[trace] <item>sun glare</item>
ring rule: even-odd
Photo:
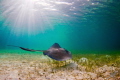
[[[55,23],[61,24],[62,22],[65,23],[65,22],[71,20],[67,18],[71,18],[77,15],[79,15],[80,14],[75,12],[81,12],[81,7],[89,4],[88,0],[73,0],[75,1],[69,0],[1,0],[0,3],[0,16],[2,16],[5,20],[4,25],[6,25],[9,29],[10,27],[11,32],[14,32],[16,34],[21,34],[19,35],[26,33],[31,34],[35,34],[40,32],[44,32],[47,29],[53,29]],[[84,13],[85,10],[84,9],[82,13]]]
[[[53,7],[53,4],[49,2],[51,1],[45,0],[3,0],[1,4],[2,6],[2,14],[0,14],[0,15],[5,16],[3,17],[7,20],[6,21],[4,24],[11,27],[11,32],[13,32],[17,34],[21,34],[25,32],[30,33],[36,33],[38,31],[44,31],[46,29],[51,28],[51,26],[50,17],[48,17],[49,13],[49,11],[57,11],[57,9]],[[54,15],[53,13],[52,15]]]

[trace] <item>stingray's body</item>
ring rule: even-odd
[[[71,53],[65,49],[60,47],[61,46],[57,43],[54,43],[51,47],[50,49],[46,50],[35,50],[21,47],[17,46],[13,46],[16,47],[18,47],[22,49],[23,50],[30,51],[34,52],[35,51],[43,52],[43,54],[49,56],[49,57],[58,61],[63,61],[69,59],[73,58],[72,57]],[[8,45],[11,46],[13,45]]]

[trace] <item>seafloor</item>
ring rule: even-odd
[[[120,80],[120,56],[119,54],[120,52],[114,52],[114,54],[110,54],[104,53],[106,54],[101,53],[97,54],[92,53],[88,54],[75,54],[73,55],[73,59],[65,61],[57,61],[53,60],[46,56],[45,56],[41,53],[31,53],[23,51],[24,52],[10,51],[1,51],[0,54],[0,80]]]

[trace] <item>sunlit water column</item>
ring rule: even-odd
[[[3,26],[5,26],[8,28],[6,29],[4,29],[10,33],[6,35],[8,41],[6,41],[7,43],[5,44],[26,45],[26,46],[33,45],[44,45],[48,44],[49,41],[50,43],[51,44],[56,41],[58,42],[62,41],[61,43],[65,41],[67,39],[67,35],[65,33],[67,28],[66,25],[61,25],[61,24],[67,20],[63,19],[62,20],[63,13],[57,9],[54,4],[58,4],[57,2],[46,0],[11,0],[2,0],[0,6],[2,7],[0,8],[2,12],[1,12],[0,16],[3,16],[5,18]],[[5,31],[3,34],[4,35]],[[58,25],[59,23],[60,25]],[[5,27],[1,27],[3,28]]]

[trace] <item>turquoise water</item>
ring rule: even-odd
[[[115,1],[102,1],[96,0],[92,1],[82,0],[78,0],[70,1],[72,0],[60,1],[52,2],[48,1],[44,1],[40,3],[38,2],[40,1],[33,1],[35,0],[28,1],[29,5],[27,5],[27,1],[17,1],[11,0],[9,4],[7,0],[3,1],[1,0],[0,7],[0,49],[19,49],[17,48],[9,47],[6,45],[12,45],[21,46],[27,48],[41,50],[45,50],[51,47],[51,45],[57,42],[58,43],[63,47],[71,51],[109,51],[113,51],[120,50],[120,36],[119,38],[120,32],[120,27],[119,21],[120,23],[119,15],[120,17],[119,12],[120,8],[119,7],[120,3]],[[12,2],[16,3],[12,6]],[[49,4],[50,8],[47,8]]]
[[[119,7],[120,3],[115,1],[97,1],[99,0],[94,1],[80,0],[70,1],[66,0],[65,2],[60,1],[52,2],[50,3],[49,1],[45,4],[44,0],[41,4],[33,0],[29,1],[30,5],[26,5],[26,2],[23,1],[19,2],[21,1],[15,2],[14,0],[9,1],[11,2],[13,1],[16,3],[13,6],[12,3],[7,3],[8,1],[3,1],[1,0],[0,9],[0,49],[18,49],[16,48],[9,47],[6,45],[13,45],[20,46],[28,48],[36,49],[40,49],[44,50],[49,48],[50,46],[56,42],[60,44],[62,47],[66,48],[71,51],[76,51],[74,50],[81,51],[99,51],[106,50],[104,51],[115,50],[120,50],[120,36],[119,38],[120,31],[120,27],[119,21],[120,23],[119,15],[120,17],[119,12],[120,8]],[[54,3],[54,5],[55,6],[50,9],[46,10],[43,8],[48,8],[47,4],[52,6]],[[47,7],[44,7],[38,7],[38,3],[41,6],[43,5]],[[30,11],[30,9],[32,9],[35,11]],[[37,5],[33,5],[33,3],[35,4]]]
[[[95,79],[104,80],[108,79],[113,80],[119,80],[120,78],[120,20],[120,0],[0,0],[0,80],[49,80],[89,80],[97,80]],[[47,56],[44,56],[42,52],[31,52],[22,50],[18,47],[6,46],[9,45],[20,46],[20,47],[32,49],[37,50],[47,50],[55,43],[59,43],[60,46],[66,49],[72,53],[72,59],[64,61],[56,61],[52,59]]]
[[[112,53],[114,51],[118,51],[119,53],[120,47],[120,36],[119,38],[120,32],[120,18],[119,20],[120,12],[120,7],[119,9],[120,2],[114,1],[105,1],[93,0],[95,1],[89,0],[76,0],[72,1],[68,0],[64,1],[42,1],[40,4],[38,0],[22,1],[17,1],[11,0],[9,4],[8,1],[3,1],[1,0],[0,7],[0,49],[1,51],[16,50],[20,50],[19,48],[7,46],[8,45],[12,45],[38,50],[46,50],[50,48],[54,43],[59,43],[63,48],[67,49],[73,53],[71,54],[86,53],[90,53],[92,52],[97,53],[101,52],[101,53],[105,51],[106,52]],[[14,4],[14,6],[12,2],[16,3]]]

